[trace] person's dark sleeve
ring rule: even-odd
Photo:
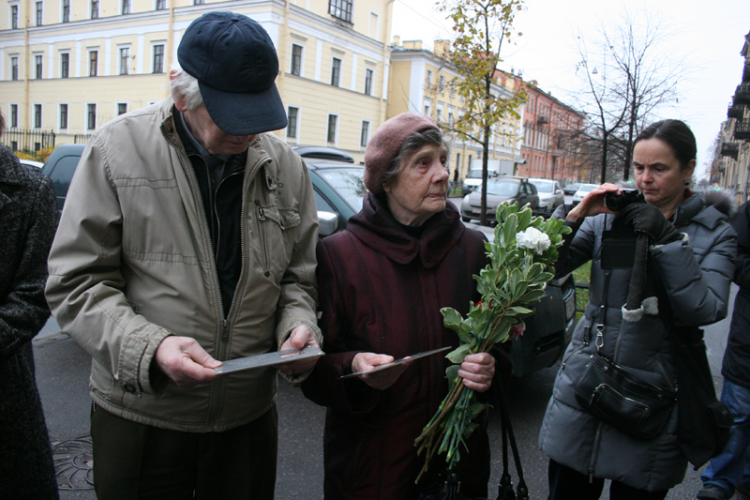
[[[565,220],[565,225],[571,228],[571,233],[563,236],[563,244],[558,249],[558,259],[555,265],[555,278],[562,277],[570,273],[582,265],[591,260],[596,239],[596,230],[594,222],[597,218],[602,216],[588,217],[581,223],[576,223]]]
[[[732,224],[738,237],[736,263],[733,281],[744,290],[750,290],[750,202],[746,202],[739,210],[734,219]]]
[[[21,261],[13,276],[9,294],[0,300],[0,359],[7,359],[15,354],[18,348],[33,338],[44,325],[50,313],[44,293],[47,276],[47,259],[56,228],[57,216],[54,191],[50,179],[39,175],[37,188],[33,195],[31,216],[25,239],[25,246]]]
[[[351,351],[346,339],[351,333],[351,324],[346,312],[346,300],[341,294],[343,289],[337,282],[336,265],[326,247],[325,242],[321,241],[317,247],[317,276],[319,288],[319,318],[318,323],[323,335],[326,355],[319,359],[312,373],[301,385],[303,392],[307,398],[320,405],[332,408],[350,415],[366,413],[377,407],[381,392],[370,387],[357,377],[343,380],[338,377],[352,372],[351,366],[354,358],[359,351]]]

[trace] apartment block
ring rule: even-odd
[[[578,181],[580,177],[580,166],[577,154],[576,135],[583,130],[585,116],[538,87],[535,81],[531,81],[526,84],[527,102],[526,100],[523,122],[523,144],[521,148],[521,154],[524,160],[523,164],[518,171],[519,175],[553,179],[561,181],[561,185]]]
[[[727,113],[728,119],[722,124],[711,170],[711,181],[735,193],[737,205],[741,204],[750,199],[750,33],[748,33],[740,53],[744,58],[741,75],[741,80],[729,105]]]
[[[434,52],[422,48],[422,41],[401,41],[396,37],[392,47],[388,107],[388,117],[392,117],[404,112],[420,113],[429,116],[439,124],[449,125],[463,114],[464,110],[462,97],[452,91],[451,81],[461,77],[443,55],[447,49],[448,42],[439,40],[434,42]],[[521,161],[521,121],[510,117],[494,126],[488,159],[516,163]],[[482,154],[482,144],[467,140],[461,140],[458,136],[448,133],[447,137],[451,147],[451,152],[448,164],[452,180],[461,180],[466,177],[472,165],[477,166]],[[492,86],[493,94],[503,97],[511,97],[520,84],[520,78],[498,78]]]
[[[360,162],[369,136],[386,117],[390,47],[387,43],[390,31],[392,3],[385,0],[243,0],[228,2],[199,0],[9,0],[0,11],[0,105],[11,129],[54,132],[57,144],[84,140],[113,117],[168,97],[170,72],[183,32],[194,19],[209,11],[224,10],[245,14],[262,24],[273,40],[279,56],[280,70],[277,85],[289,116],[288,128],[274,132],[294,145],[334,146],[350,153]]]

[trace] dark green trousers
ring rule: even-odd
[[[214,433],[192,433],[167,430],[133,422],[111,414],[94,404],[91,415],[91,434],[93,443],[94,481],[98,500],[181,500],[186,499],[209,500],[272,500],[274,496],[277,456],[278,414],[275,406],[253,422],[227,431]]]

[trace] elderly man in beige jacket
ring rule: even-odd
[[[288,122],[274,82],[279,65],[271,39],[257,21],[229,12],[211,12],[195,20],[185,32],[177,52],[181,67],[171,72],[171,98],[112,120],[94,134],[77,167],[51,253],[46,296],[58,321],[93,358],[91,383],[95,486],[99,500],[126,498],[170,498],[273,499],[277,449],[276,374],[275,369],[248,370],[220,377],[213,370],[226,360],[321,343],[316,321],[315,245],[317,241],[317,217],[310,177],[300,157],[276,136],[264,132],[285,127]],[[288,365],[286,377],[298,382],[311,370],[314,360]]]

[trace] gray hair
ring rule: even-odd
[[[407,137],[402,144],[399,152],[390,165],[380,176],[381,185],[385,187],[390,186],[404,167],[402,163],[417,151],[427,144],[441,146],[446,155],[449,153],[449,147],[443,139],[442,132],[436,129],[432,128],[421,132],[414,132]]]
[[[192,110],[200,106],[203,102],[202,97],[197,79],[183,70],[176,62],[172,67],[172,78],[170,79],[172,96],[175,101],[179,100],[184,105],[187,110]]]

